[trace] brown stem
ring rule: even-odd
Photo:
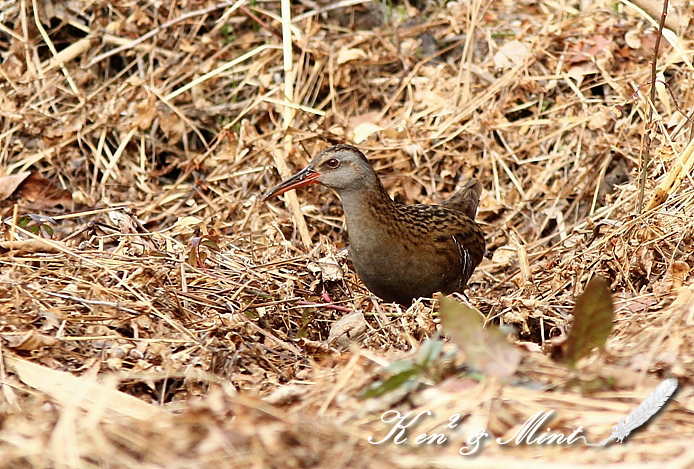
[[[647,172],[647,167],[649,163],[650,151],[650,146],[652,142],[651,134],[652,128],[653,109],[655,101],[655,91],[656,81],[657,63],[660,41],[662,37],[668,6],[669,0],[663,0],[663,9],[656,39],[652,63],[650,97],[650,102],[643,140],[645,143],[645,149],[643,144],[641,157],[642,163],[638,202],[638,213],[642,212]]]

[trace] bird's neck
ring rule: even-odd
[[[374,182],[367,187],[365,186],[355,190],[348,190],[339,192],[345,216],[347,227],[350,232],[350,239],[356,231],[360,231],[364,229],[373,230],[385,223],[390,219],[396,205],[387,193],[380,181],[376,178]]]

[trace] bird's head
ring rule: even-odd
[[[281,194],[289,190],[315,183],[320,183],[335,190],[339,193],[350,191],[357,191],[376,183],[377,177],[369,162],[361,151],[350,145],[339,144],[327,148],[319,152],[305,168],[270,190],[263,198],[263,201]]]

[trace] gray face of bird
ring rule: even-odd
[[[320,183],[335,190],[342,195],[362,191],[366,188],[379,186],[378,178],[370,164],[363,154],[357,148],[347,145],[336,145],[320,151],[306,167],[265,194],[262,200],[267,200],[289,190],[315,183]]]
[[[316,181],[339,192],[356,191],[374,184],[377,177],[371,165],[361,152],[353,147],[342,145],[337,145],[323,150],[314,157],[309,166],[319,174]]]

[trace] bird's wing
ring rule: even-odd
[[[453,211],[445,207],[434,207],[431,211],[431,222],[428,227],[433,236],[434,243],[440,245],[440,249],[449,251],[449,255],[456,260],[459,267],[459,276],[461,288],[465,286],[475,268],[482,260],[486,247],[483,233],[479,225],[469,217],[457,211]]]

